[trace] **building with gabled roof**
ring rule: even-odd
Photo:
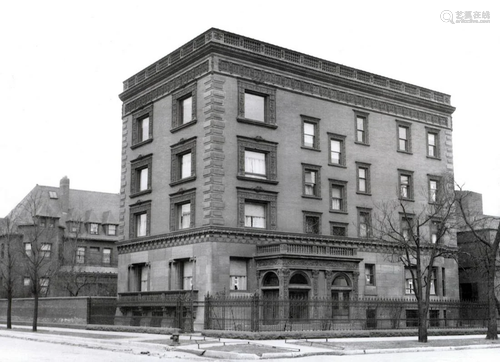
[[[57,266],[57,272],[44,280],[43,296],[87,296],[91,295],[112,296],[116,295],[117,269],[117,255],[115,243],[118,237],[119,194],[70,189],[70,180],[64,176],[60,181],[59,187],[36,185],[26,196],[6,217],[15,225],[15,233],[19,236],[20,250],[32,250],[32,245],[27,246],[29,235],[34,228],[45,230],[44,253],[53,266]],[[20,273],[15,296],[30,296],[30,281]],[[0,234],[0,245],[5,239],[5,229]]]

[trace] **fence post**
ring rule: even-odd
[[[87,299],[87,324],[91,324],[91,317],[92,309],[91,303],[91,299],[90,295]]]
[[[207,295],[205,297],[205,316],[204,325],[204,329],[210,329],[211,324],[210,321],[210,296],[208,292]]]
[[[259,295],[255,293],[252,297],[251,304],[251,331],[254,332],[258,332],[259,330]]]

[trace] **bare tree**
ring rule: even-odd
[[[20,269],[29,280],[31,293],[34,299],[33,321],[32,330],[37,331],[39,297],[47,295],[50,284],[50,278],[55,275],[58,270],[59,265],[59,261],[57,257],[54,253],[58,238],[58,231],[55,223],[56,219],[49,214],[40,192],[33,191],[21,202],[19,213],[20,217],[17,223],[17,228],[22,235],[23,247],[19,254]]]
[[[466,198],[470,195],[466,192],[460,192],[456,196],[458,212],[460,218],[463,224],[463,229],[470,233],[472,237],[470,241],[473,243],[473,252],[464,249],[462,252],[467,254],[468,258],[473,260],[477,267],[476,272],[481,273],[486,277],[487,283],[488,323],[486,339],[494,340],[498,339],[497,324],[497,309],[500,314],[500,303],[495,293],[496,275],[499,270],[500,225],[499,222],[494,239],[489,231],[486,230],[486,225],[490,223],[489,218],[477,214],[469,205]],[[457,188],[462,191],[462,187],[457,185]]]
[[[435,263],[439,257],[454,257],[456,253],[456,247],[448,244],[455,225],[453,184],[448,176],[442,177],[438,188],[425,193],[424,202],[409,201],[402,197],[397,200],[377,206],[378,211],[375,216],[373,224],[374,236],[386,242],[390,249],[391,259],[402,263],[405,268],[405,272],[411,275],[407,282],[406,288],[408,293],[413,293],[417,302],[418,314],[418,342],[427,342],[428,338],[427,326],[431,292],[437,290],[435,271]]]
[[[16,280],[19,255],[18,250],[20,242],[20,236],[16,230],[15,224],[9,216],[0,220],[0,273],[3,289],[5,289],[7,300],[7,329],[12,329],[12,301],[16,286]]]

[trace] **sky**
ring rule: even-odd
[[[68,176],[72,189],[119,193],[121,150],[121,103],[118,96],[122,91],[123,81],[213,27],[287,48],[313,56],[451,95],[451,104],[457,108],[453,116],[453,136],[455,181],[465,189],[482,193],[485,214],[500,216],[500,121],[497,107],[500,79],[500,4],[493,1],[436,1],[428,2],[376,1],[260,1],[243,2],[220,0],[216,2],[194,0],[177,2],[169,0],[29,1],[0,1],[0,151],[2,168],[0,180],[0,217],[5,216],[36,185],[58,186],[61,177]],[[457,12],[479,12],[483,20],[489,11],[489,23],[458,23]]]

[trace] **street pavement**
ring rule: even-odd
[[[324,360],[322,356],[331,357],[335,355],[344,357],[364,355],[386,355],[392,353],[404,354],[427,351],[438,352],[469,349],[480,350],[492,350],[495,355],[500,356],[500,345],[447,347],[420,347],[400,349],[342,350],[333,350],[314,343],[306,344],[304,339],[300,340],[261,340],[257,341],[226,339],[206,338],[196,333],[180,336],[181,344],[177,346],[170,345],[170,335],[107,331],[101,331],[65,328],[39,327],[39,333],[30,332],[30,327],[15,326],[14,330],[0,329],[0,341],[11,339],[40,342],[110,351],[145,356],[189,360],[204,360],[223,359],[227,360],[256,359],[283,359],[296,358],[300,359],[315,356],[314,361]],[[270,353],[264,353],[260,356],[252,353],[238,353],[207,349],[211,347],[218,347],[235,343],[269,346],[277,351]],[[329,342],[343,342],[341,343],[368,341],[392,341],[415,340],[415,337],[372,337],[370,338],[344,338],[340,339],[328,338]],[[484,338],[484,335],[471,335],[467,336],[436,336],[432,339],[469,338]],[[0,356],[0,360],[4,361],[5,356]],[[482,358],[482,362],[488,361]],[[126,358],[121,360],[128,362]]]

